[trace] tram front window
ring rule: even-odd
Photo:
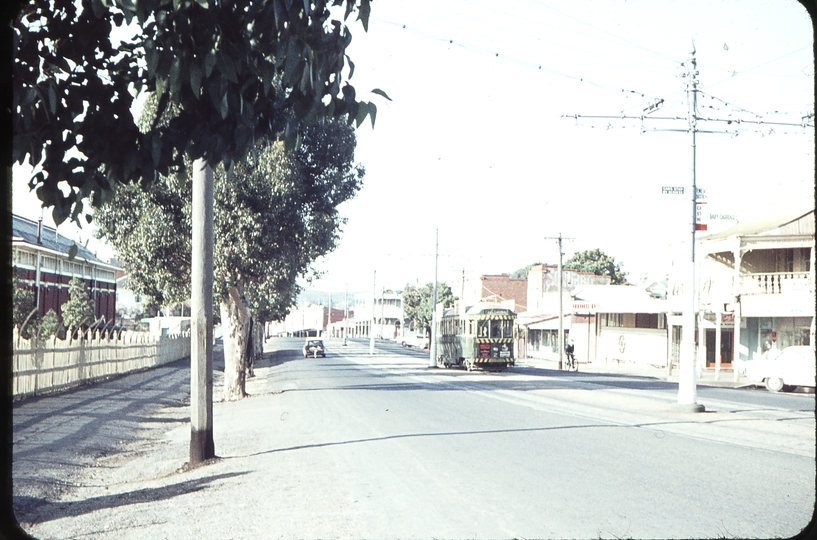
[[[512,320],[502,320],[502,338],[513,338]]]
[[[489,338],[489,321],[478,321],[478,332],[477,337],[484,338]]]
[[[501,325],[502,321],[498,320],[491,320],[491,333],[490,337],[495,338],[501,338],[502,336],[501,329]]]

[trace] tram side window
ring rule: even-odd
[[[481,320],[477,322],[477,337],[484,338],[489,338],[489,321]]]

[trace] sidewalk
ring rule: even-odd
[[[604,373],[651,378],[663,380],[670,382],[678,382],[679,370],[677,366],[673,368],[672,374],[668,375],[668,367],[656,367],[649,365],[642,365],[625,362],[605,364],[598,362],[585,363],[579,362],[578,371],[588,373]],[[758,384],[739,374],[737,382],[734,379],[733,369],[721,369],[716,379],[715,368],[702,369],[696,380],[698,385],[738,388],[753,386]],[[517,366],[527,365],[538,368],[558,370],[558,362],[554,360],[531,358],[523,358],[516,361]]]

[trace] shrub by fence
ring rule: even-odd
[[[124,332],[120,336],[115,333],[99,332],[76,339],[61,340],[55,337],[45,340],[23,339],[15,330],[13,340],[13,394],[15,398],[29,396],[61,390],[89,382],[165,364],[190,356],[191,342],[189,333],[162,339],[151,338],[147,332]]]

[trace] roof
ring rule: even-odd
[[[12,241],[21,241],[34,246],[39,246],[68,255],[71,246],[76,245],[78,250],[76,257],[85,259],[89,261],[103,262],[85,247],[57,233],[56,229],[43,225],[39,245],[37,241],[38,223],[23,217],[13,214]]]
[[[750,222],[740,223],[711,235],[703,236],[700,240],[719,240],[731,237],[757,235],[780,228],[793,223],[809,215],[814,213],[814,208],[809,209],[805,209]],[[813,219],[810,234],[814,234]]]

